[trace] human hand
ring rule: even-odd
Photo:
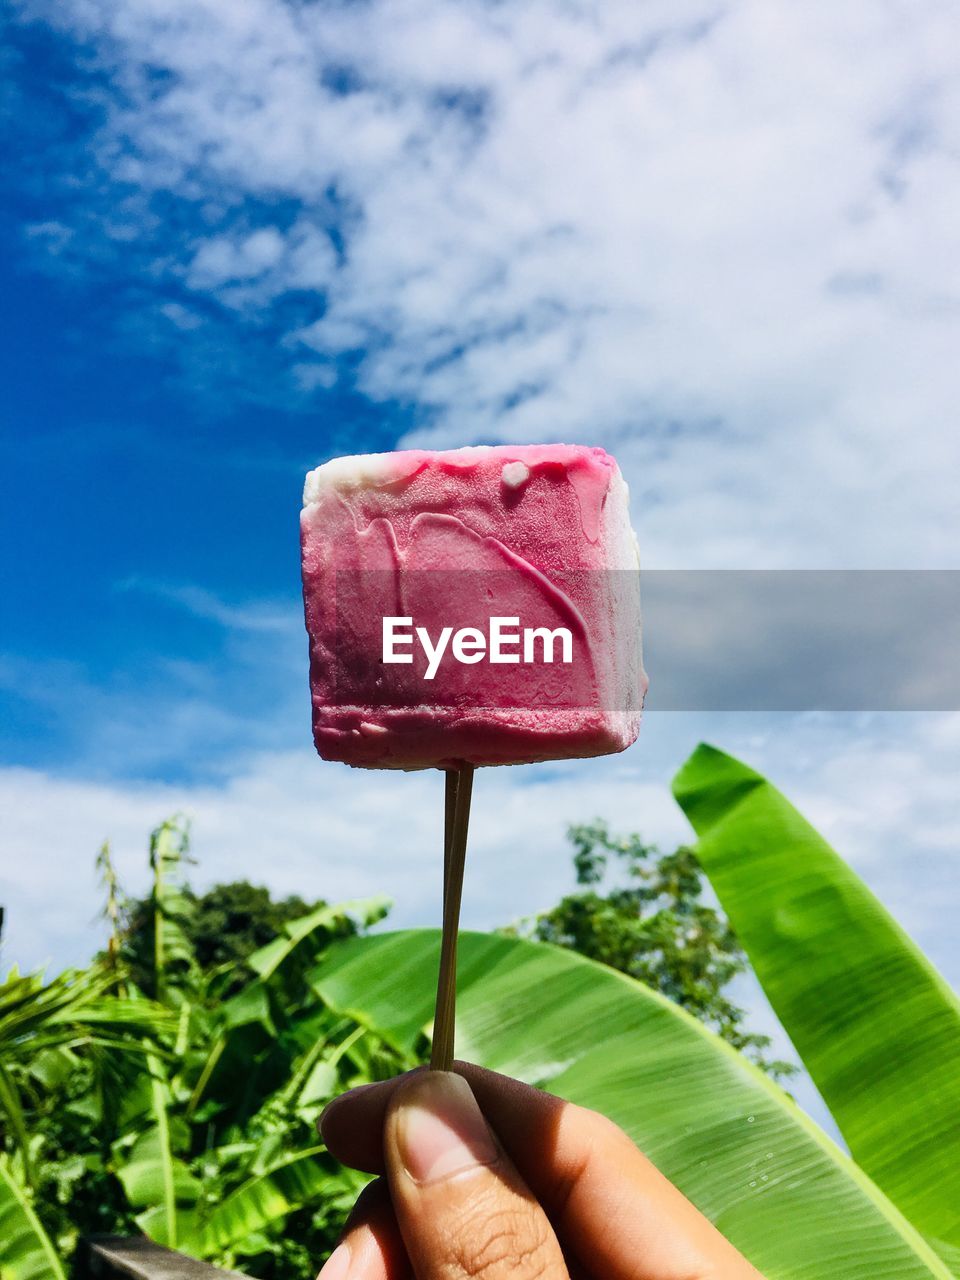
[[[762,1280],[757,1271],[641,1153],[618,1127],[601,1115],[495,1073],[457,1061],[454,1074],[419,1069],[393,1080],[358,1088],[331,1102],[320,1119],[321,1133],[332,1155],[355,1169],[382,1175],[361,1193],[339,1245],[322,1270],[322,1280],[584,1280]]]

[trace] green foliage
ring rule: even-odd
[[[920,950],[840,857],[768,781],[740,761],[702,744],[673,781],[674,794],[700,837],[698,852],[720,899],[738,929],[765,990],[829,1108],[857,1162],[951,1266],[960,1271],[960,1001]]]
[[[317,1143],[315,1123],[323,1104],[346,1087],[395,1074],[411,1063],[357,1023],[324,1007],[305,978],[332,941],[356,934],[386,914],[383,899],[331,907],[319,903],[303,914],[297,898],[274,905],[265,891],[228,885],[198,899],[187,886],[188,831],[175,819],[158,827],[150,839],[151,893],[125,908],[106,845],[97,860],[106,890],[112,944],[86,973],[67,973],[51,981],[11,974],[0,991],[0,1274],[12,1280],[59,1276],[50,1259],[69,1256],[78,1236],[98,1232],[149,1235],[163,1243],[231,1267],[239,1262],[265,1280],[297,1280],[314,1274],[365,1179],[336,1166]]]
[[[240,881],[216,886],[198,898],[191,933],[191,937],[198,961],[204,969],[236,964],[247,959],[253,952],[265,946],[283,931],[285,925],[327,905],[324,901],[307,902],[298,896],[290,896],[279,901],[272,900],[266,888]]]
[[[14,1175],[6,1156],[0,1156],[0,1255],[11,1272],[22,1280],[65,1280],[65,1274],[52,1241],[44,1230],[34,1211],[27,1191]]]
[[[288,924],[328,905],[321,900],[308,903],[296,895],[275,902],[265,887],[238,881],[214,886],[204,894],[196,895],[187,884],[181,887],[178,922],[201,971],[240,966],[255,952],[275,939]],[[118,944],[133,980],[142,990],[149,990],[152,981],[153,961],[151,938],[154,908],[152,894],[145,898],[125,900],[120,907],[120,940]],[[347,919],[343,924],[344,932],[351,932],[353,927]]]
[[[48,1254],[72,1247],[80,1218],[94,1231],[125,1219],[119,1187],[100,1185],[106,1172],[103,1121],[114,1113],[118,1086],[144,1072],[147,1044],[170,1033],[174,1024],[168,1012],[145,1000],[135,1002],[109,994],[116,978],[101,965],[84,972],[68,971],[46,984],[40,975],[21,976],[14,969],[0,986],[0,1163],[3,1167],[4,1228],[0,1233],[0,1275],[29,1276]]]
[[[770,1280],[951,1280],[950,1271],[898,1206],[819,1129],[767,1075],[675,1003],[633,979],[565,950],[524,940],[469,933],[461,935],[458,1007],[458,1054],[610,1116]],[[330,952],[318,967],[313,984],[324,1001],[384,1030],[400,1052],[414,1050],[432,1014],[440,939],[436,930],[417,930],[349,940]],[[889,1115],[886,1123],[907,1151],[912,1137]],[[866,1082],[851,1078],[850,1089],[862,1089]]]
[[[550,942],[600,962],[642,981],[687,1009],[778,1079],[795,1073],[794,1065],[765,1057],[770,1037],[746,1030],[744,1011],[729,999],[724,991],[733,978],[750,967],[734,931],[721,912],[703,900],[704,878],[696,853],[685,845],[666,855],[637,835],[613,836],[605,822],[599,819],[590,824],[570,826],[567,836],[574,848],[574,869],[582,892],[566,896],[556,907],[504,932]],[[625,880],[602,892],[601,887],[612,866]]]

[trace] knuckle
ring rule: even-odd
[[[578,1107],[578,1116],[583,1134],[591,1140],[591,1145],[598,1144],[610,1144],[615,1146],[621,1144],[628,1144],[633,1145],[623,1129],[607,1116],[598,1111],[583,1107]]]
[[[509,1276],[514,1280],[561,1280],[562,1274],[553,1266],[554,1252],[551,1232],[544,1214],[534,1202],[520,1199],[508,1205],[488,1203],[476,1204],[471,1213],[461,1221],[451,1238],[451,1257],[450,1280],[497,1280]]]
[[[628,1148],[631,1155],[635,1155],[636,1147],[622,1129],[602,1113],[577,1105],[569,1110],[572,1140],[570,1152],[557,1169],[555,1193],[551,1202],[552,1212],[562,1214],[575,1190],[588,1175],[598,1159],[607,1162],[621,1153],[626,1157]]]

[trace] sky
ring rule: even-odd
[[[2,963],[82,964],[102,935],[92,857],[109,836],[130,892],[144,888],[147,833],[171,811],[192,817],[197,885],[239,875],[305,896],[392,895],[396,925],[438,923],[440,783],[433,775],[377,775],[321,763],[311,752],[296,524],[304,471],[339,452],[566,439],[610,448],[628,477],[644,566],[651,570],[960,570],[960,88],[957,8],[940,0],[792,4],[784,0],[609,0],[600,7],[571,0],[14,0],[6,7],[0,71],[5,179],[0,193],[2,361],[2,634],[0,638],[0,896],[7,907]],[[960,716],[950,710],[885,711],[881,660],[876,705],[853,712],[657,710],[654,666],[650,708],[638,744],[617,759],[486,772],[478,779],[463,919],[485,928],[549,905],[573,885],[563,825],[598,815],[667,845],[690,835],[668,792],[669,777],[703,738],[765,770],[848,858],[954,983],[960,983],[955,921],[960,905]],[[743,991],[759,1026],[774,1026],[756,991]]]

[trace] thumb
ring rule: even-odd
[[[409,1076],[394,1091],[384,1122],[384,1157],[396,1216],[417,1280],[562,1280],[569,1280],[559,1243],[540,1204],[532,1196],[485,1121],[468,1083],[458,1074],[426,1070]]]

